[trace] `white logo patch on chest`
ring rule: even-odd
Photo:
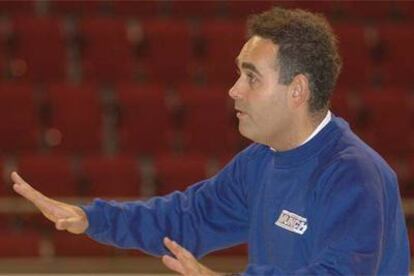
[[[283,210],[278,218],[274,224],[289,231],[302,235],[304,234],[307,228],[307,219],[298,215],[293,213],[286,210]]]

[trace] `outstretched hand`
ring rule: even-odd
[[[16,192],[31,202],[41,211],[43,215],[55,224],[56,229],[63,230],[76,234],[80,234],[86,231],[89,225],[86,214],[80,207],[57,201],[47,197],[32,187],[26,182],[15,172],[13,172],[10,177],[14,183],[13,188],[15,192]]]
[[[176,257],[174,258],[165,254],[162,258],[163,263],[170,269],[182,275],[189,276],[197,276],[201,275],[206,276],[210,276],[223,275],[213,271],[209,269],[203,265],[187,250],[175,242],[166,237],[164,241],[165,246],[170,250],[172,254]]]

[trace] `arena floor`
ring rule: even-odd
[[[163,265],[159,258],[149,257],[143,257],[107,258],[63,258],[39,259],[35,258],[19,259],[4,259],[0,260],[0,275],[11,275],[15,276],[22,275],[62,275],[66,276],[99,275],[107,275],[105,276],[118,275],[174,275],[171,271]],[[226,256],[224,257],[210,256],[203,258],[202,263],[213,270],[221,272],[239,272],[244,270],[247,264],[247,257],[232,257]]]

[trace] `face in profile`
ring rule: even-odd
[[[279,68],[276,63],[276,59],[278,52],[278,46],[268,39],[265,39],[258,36],[254,36],[246,42],[236,60],[239,76],[233,87],[229,91],[229,95],[233,99],[237,117],[239,121],[239,131],[245,137],[256,142],[269,145],[273,141],[278,139],[289,126],[289,120],[290,112],[288,108],[288,85],[279,84]]]

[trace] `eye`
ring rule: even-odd
[[[256,83],[257,81],[257,79],[255,75],[251,73],[247,73],[247,76],[249,84],[252,85]]]

